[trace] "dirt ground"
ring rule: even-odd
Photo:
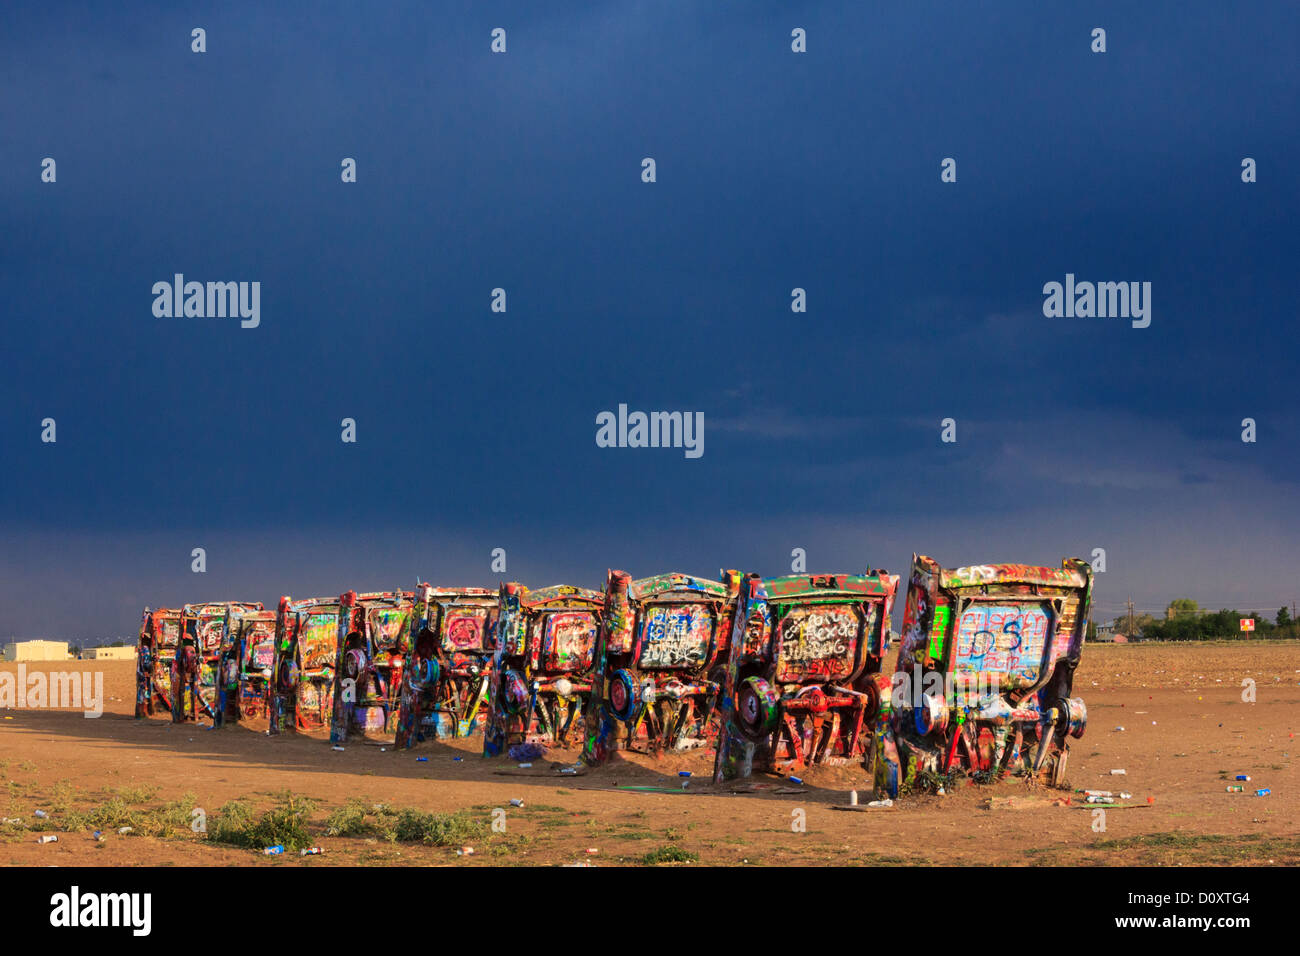
[[[708,753],[663,757],[621,756],[600,770],[562,778],[554,768],[575,763],[577,752],[550,752],[526,770],[507,760],[483,760],[478,737],[401,752],[359,741],[336,753],[325,740],[292,735],[271,738],[247,728],[173,727],[166,719],[134,720],[133,663],[121,661],[25,665],[46,670],[103,670],[104,715],[92,720],[75,711],[0,709],[0,860],[11,865],[494,865],[692,863],[707,865],[946,864],[1300,864],[1300,740],[1300,643],[1088,646],[1076,677],[1075,694],[1087,700],[1088,733],[1072,747],[1069,786],[1132,791],[1127,806],[1106,810],[1103,832],[1078,794],[1035,788],[1020,780],[962,786],[945,796],[908,795],[893,808],[841,813],[854,784],[866,802],[870,788],[860,769],[827,768],[806,773],[802,793],[777,793],[791,784],[775,777],[753,777],[754,793],[712,792]],[[164,836],[92,834],[87,814],[113,800],[145,811],[178,800],[183,820],[198,806],[210,824],[228,802],[243,799],[258,813],[284,801],[287,792],[311,800],[309,829],[321,856],[264,856],[259,850],[225,845],[182,826]],[[328,836],[328,818],[350,802],[364,810],[376,804],[456,816],[437,839],[416,842],[365,826],[350,836]],[[1226,793],[1238,773],[1251,776],[1244,793]],[[1243,702],[1243,680],[1255,681],[1255,702]],[[504,833],[489,827],[496,809],[504,810]],[[696,774],[686,791],[680,790],[680,770]],[[659,787],[670,792],[615,790],[621,786]],[[57,834],[58,842],[38,844],[42,833]]]

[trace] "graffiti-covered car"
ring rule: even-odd
[[[396,745],[408,749],[427,737],[467,736],[477,729],[485,711],[495,640],[495,625],[498,609],[498,592],[482,588],[442,588],[423,583],[417,586],[411,620],[409,661],[400,690],[401,698],[395,738]]]
[[[484,755],[492,756],[506,752],[510,746],[527,740],[565,747],[585,709],[592,686],[597,638],[604,605],[604,595],[592,590],[563,584],[531,591],[519,583],[506,583],[500,589],[496,644],[489,684],[489,712],[484,734]]]
[[[282,596],[277,612],[276,641],[269,711],[269,732],[274,735],[284,730],[316,732],[330,728],[333,710],[336,668],[339,642],[340,597],[326,597],[295,600]]]
[[[182,609],[161,608],[153,609],[145,607],[137,639],[136,662],[136,678],[137,694],[135,716],[139,718],[153,716],[156,708],[169,715],[172,711],[172,668],[180,642]]]
[[[845,763],[884,764],[882,790],[897,792],[896,762],[890,772],[888,754],[879,754],[889,703],[890,677],[882,671],[889,640],[889,616],[899,577],[874,569],[863,575],[841,574],[803,575],[764,579],[752,574],[740,582],[729,648],[714,780],[748,775],[755,769],[784,773],[796,772],[813,763]]]
[[[266,721],[274,667],[276,630],[278,617],[277,610],[239,610],[231,615],[217,669],[218,689],[216,723],[219,727],[228,721],[257,724]]]
[[[230,645],[231,625],[237,615],[249,611],[261,611],[265,607],[259,602],[236,602],[229,601],[187,604],[182,608],[180,641],[172,666],[172,717],[175,722],[197,721],[201,711],[218,726],[219,683],[217,676],[223,654]]]
[[[383,592],[348,592],[340,597],[339,628],[334,696],[331,723],[331,742],[341,744],[351,733],[390,732],[396,720],[407,650],[413,593],[409,591],[396,590]]]
[[[987,778],[1008,773],[1028,773],[1056,786],[1065,782],[1070,738],[1082,737],[1087,723],[1083,699],[1071,696],[1073,675],[1079,661],[1089,609],[1093,579],[1091,565],[1079,559],[1065,559],[1060,568],[1004,564],[945,569],[928,557],[915,555],[909,580],[898,666],[900,678],[894,695],[893,730],[906,781],[921,773],[946,775],[956,770]]]
[[[586,762],[599,765],[612,749],[646,747],[653,752],[701,745],[706,741],[717,698],[724,682],[734,600],[741,576],[736,572],[723,572],[723,583],[680,573],[669,573],[632,581],[626,572],[612,570],[608,573],[595,676],[583,755]]]

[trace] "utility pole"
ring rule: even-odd
[[[1134,609],[1134,603],[1131,598],[1127,601],[1128,617],[1128,635],[1131,639],[1133,635],[1134,619],[1133,615]]]

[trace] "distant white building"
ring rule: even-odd
[[[92,660],[133,660],[136,655],[136,648],[129,646],[121,647],[103,647],[87,648],[83,650],[82,655],[83,659]]]
[[[63,661],[69,658],[69,644],[65,641],[37,640],[24,641],[7,643],[4,647],[5,659],[10,662],[33,661]]]

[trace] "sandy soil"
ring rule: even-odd
[[[866,801],[869,788],[860,770],[830,767],[805,774],[805,793],[776,794],[786,781],[754,777],[755,793],[716,793],[708,784],[711,756],[698,752],[658,760],[633,754],[580,777],[557,777],[553,768],[575,762],[576,753],[550,752],[529,771],[478,756],[479,738],[397,752],[369,742],[353,742],[340,754],[322,740],[293,735],[274,738],[238,725],[220,730],[133,718],[133,664],[125,662],[26,665],[51,670],[103,670],[106,701],[102,717],[52,710],[0,710],[0,816],[23,822],[0,825],[0,861],[13,865],[123,865],[228,864],[245,865],[412,864],[489,865],[641,863],[655,851],[707,865],[916,863],[1183,864],[1300,865],[1300,774],[1295,756],[1300,728],[1300,644],[1257,644],[1089,646],[1074,685],[1089,706],[1089,731],[1072,745],[1070,787],[1131,790],[1131,806],[1107,811],[1104,832],[1094,832],[1094,814],[1069,795],[1010,780],[987,786],[966,785],[945,796],[911,796],[891,809],[837,812],[855,783]],[[89,829],[63,829],[70,808],[87,810],[116,795],[148,806],[189,796],[210,816],[226,802],[242,797],[258,810],[272,806],[286,790],[316,802],[312,827],[326,852],[319,857],[275,856],[216,843],[189,831],[165,838],[110,834],[96,842]],[[486,824],[495,808],[505,809],[506,833],[483,832],[472,856],[457,856],[457,847],[325,835],[324,818],[350,799],[437,812],[462,811]],[[1224,792],[1238,772],[1252,776],[1244,795]],[[47,827],[59,841],[40,846],[32,825]],[[1256,701],[1242,702],[1245,678],[1256,681]],[[617,785],[668,788],[666,793],[613,790]],[[697,775],[685,793],[679,789],[679,770]],[[802,810],[807,832],[791,830]],[[1259,786],[1272,789],[1271,797],[1253,796]]]

